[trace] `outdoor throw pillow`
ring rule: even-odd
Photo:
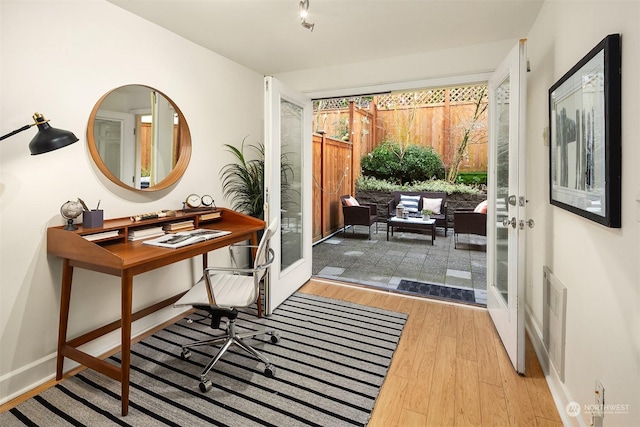
[[[413,196],[401,194],[400,199],[401,204],[403,205],[405,210],[409,212],[418,212],[418,207],[420,199],[420,195],[414,196]]]
[[[359,204],[357,200],[351,196],[347,199],[345,199],[345,205],[348,206],[359,206]]]
[[[478,204],[474,210],[475,213],[481,213],[485,214],[487,213],[487,209],[488,201],[486,200]]]
[[[438,215],[442,212],[441,211],[442,198],[434,198],[436,199],[428,198],[423,198],[423,209],[427,209],[431,211],[433,214]]]

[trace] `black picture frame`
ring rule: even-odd
[[[549,136],[550,146],[549,179],[550,203],[608,227],[621,228],[621,65],[620,34],[611,34],[606,37],[549,89]]]

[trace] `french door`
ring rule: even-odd
[[[269,314],[301,286],[310,279],[312,270],[312,174],[312,104],[310,99],[286,87],[278,81],[268,76],[265,80],[265,218],[268,224],[278,217],[280,225],[279,229],[272,239],[271,246],[275,251],[276,257],[271,269],[269,284],[265,290],[265,313]]]
[[[525,147],[526,65],[526,40],[522,39],[516,45],[491,77],[489,81],[489,147],[490,157],[488,199],[488,246],[487,307],[505,348],[516,371],[523,374],[525,369],[525,325],[524,321],[525,273],[525,239],[526,225]]]

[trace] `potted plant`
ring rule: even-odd
[[[236,162],[225,165],[220,172],[224,197],[231,201],[231,208],[257,218],[264,219],[264,181],[265,149],[262,143],[247,145],[257,153],[257,158],[248,161],[244,149],[247,136],[242,141],[240,148],[227,144],[223,145],[234,155]],[[283,206],[290,204],[291,194],[290,182],[293,175],[293,169],[284,152],[281,156],[281,202]]]
[[[430,214],[431,216],[432,211],[428,209],[423,209],[422,212],[422,219],[425,220],[425,221],[430,219]]]
[[[245,142],[247,137],[244,137],[240,149],[228,144],[224,144],[228,151],[233,154],[237,162],[228,164],[223,167],[220,173],[222,181],[223,194],[225,198],[231,200],[231,207],[236,210],[257,218],[263,219],[264,213],[264,147],[262,144],[248,146],[256,151],[259,156],[255,159],[247,160],[244,150]]]

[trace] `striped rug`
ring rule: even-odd
[[[268,318],[258,319],[253,309],[242,312],[238,319],[238,328],[257,329],[266,326],[276,328],[280,333],[281,341],[273,345],[267,338],[254,340],[255,346],[269,357],[276,367],[275,378],[267,378],[262,374],[264,366],[234,346],[216,365],[209,376],[214,388],[203,394],[198,390],[199,374],[213,353],[205,348],[192,350],[192,356],[187,362],[180,359],[180,344],[218,333],[211,330],[204,313],[191,314],[192,324],[183,319],[132,346],[130,404],[129,416],[120,417],[119,383],[91,370],[86,370],[28,400],[0,416],[0,423],[3,427],[25,425],[52,426],[74,425],[103,426],[121,425],[128,426],[252,426],[256,425],[279,426],[311,425],[322,426],[363,426],[367,424],[407,318],[404,314],[296,292]],[[116,354],[111,359],[115,364],[120,362]]]

